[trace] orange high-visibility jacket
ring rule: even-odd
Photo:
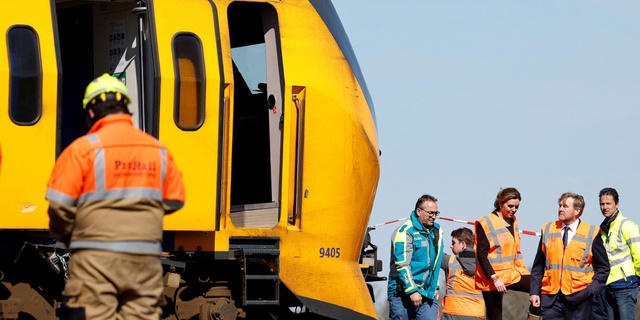
[[[163,215],[184,207],[185,191],[181,173],[174,162],[170,152],[156,139],[134,127],[130,114],[108,116],[96,122],[87,135],[79,138],[63,151],[56,163],[48,185],[46,197],[49,202],[50,230],[55,239],[70,243],[70,249],[98,249],[119,252],[149,253],[156,254],[161,253]]]
[[[466,273],[457,260],[455,255],[450,256],[448,265],[449,267],[447,281],[446,294],[443,300],[443,313],[481,318],[484,318],[485,310],[485,305],[481,291],[476,289],[474,275]]]
[[[563,243],[563,226],[561,221],[544,224],[542,230],[542,249],[545,254],[546,258],[545,272],[542,281],[541,294],[556,294],[560,289],[565,296],[586,289],[590,283],[591,284],[594,273],[592,252],[591,247],[596,236],[599,236],[600,228],[589,224],[583,221],[580,222],[574,236],[565,249]]]
[[[497,275],[503,282],[506,286],[520,281],[522,275],[527,275],[531,273],[526,269],[520,247],[520,235],[516,216],[513,217],[514,231],[513,236],[498,216],[492,213],[476,221],[476,230],[479,223],[487,236],[490,247],[488,255],[488,259]],[[477,264],[475,276],[476,288],[485,291],[490,291],[497,290],[491,279],[486,277],[482,269],[480,264]],[[477,236],[474,241],[477,248]]]

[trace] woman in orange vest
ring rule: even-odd
[[[485,301],[487,318],[491,320],[502,320],[502,296],[509,289],[528,293],[530,288],[530,273],[525,266],[520,247],[520,237],[516,215],[521,199],[519,191],[515,188],[506,188],[498,192],[494,205],[494,209],[491,214],[481,218],[475,222],[475,234],[476,258],[478,262],[475,273],[476,288],[481,290]],[[538,319],[541,311],[539,307],[529,306],[529,319]]]

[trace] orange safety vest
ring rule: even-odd
[[[497,215],[492,213],[476,221],[476,230],[478,223],[483,229],[489,242],[490,247],[488,255],[488,259],[497,275],[503,282],[506,286],[520,281],[522,275],[528,275],[531,273],[526,268],[520,248],[520,235],[516,216],[513,217],[514,229],[514,237],[505,226],[501,219]],[[475,280],[477,288],[484,291],[490,291],[497,290],[491,278],[487,279],[479,263],[476,266]],[[477,234],[474,242],[477,249]]]
[[[474,275],[471,275],[464,271],[454,255],[449,258],[449,268],[447,280],[446,294],[443,300],[443,312],[447,314],[484,318],[485,312],[485,305],[481,291],[476,289]]]
[[[565,249],[563,246],[563,228],[561,220],[556,222],[544,224],[542,230],[542,249],[546,257],[546,261],[545,272],[542,281],[541,294],[556,294],[560,289],[564,295],[572,294],[582,290],[592,283],[594,272],[591,247],[596,236],[600,235],[600,228],[581,221],[572,239]]]

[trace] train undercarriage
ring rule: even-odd
[[[162,260],[164,271],[164,294],[160,303],[164,320],[182,320],[289,319],[328,319],[316,305],[314,311],[307,307],[279,278],[279,251],[275,239],[261,239],[253,244],[233,248],[226,259],[213,259],[212,252],[182,252],[166,253]],[[0,259],[0,319],[26,319],[49,320],[69,318],[61,292],[68,278],[68,263],[71,256],[61,245],[48,240],[45,232],[4,231],[0,235],[4,240]],[[381,261],[377,259],[377,247],[371,243],[368,233],[362,249],[361,267],[366,281],[379,281],[385,279],[377,276],[377,272],[381,270]],[[373,294],[369,285],[372,300]]]

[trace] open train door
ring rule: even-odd
[[[187,201],[183,209],[165,218],[165,230],[183,230],[212,231],[216,229],[216,214],[219,210],[220,200],[219,190],[222,155],[220,129],[224,102],[221,59],[217,34],[217,11],[214,3],[206,0],[196,0],[182,1],[179,6],[172,0],[153,0],[147,2],[147,10],[155,76],[154,87],[154,100],[159,113],[158,135],[161,142],[165,144],[172,153],[187,185]]]
[[[0,1],[0,34],[5,34],[5,39],[0,42],[0,106],[5,109],[0,112],[0,141],[2,149],[2,167],[0,179],[0,202],[2,206],[0,218],[0,228],[15,228],[44,229],[48,228],[47,204],[45,197],[47,182],[55,162],[58,147],[57,123],[60,103],[59,92],[61,71],[60,56],[58,51],[57,26],[54,0],[32,0],[27,3],[20,1]]]

